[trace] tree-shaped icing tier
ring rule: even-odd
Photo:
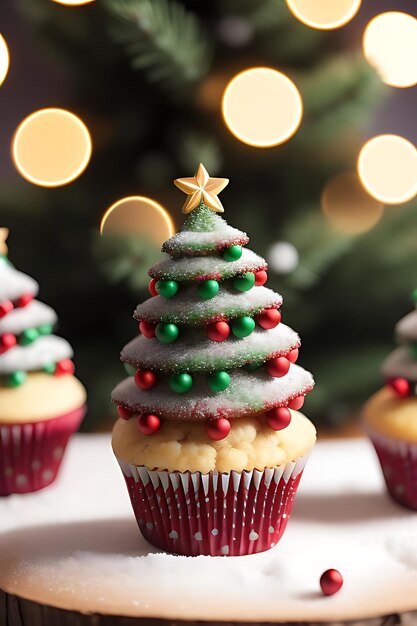
[[[0,229],[0,386],[9,387],[19,386],[25,382],[28,373],[41,371],[56,375],[72,374],[74,370],[72,360],[72,348],[65,339],[52,335],[53,327],[57,319],[56,313],[50,307],[35,299],[38,292],[38,285],[36,281],[15,269],[8,259],[6,240],[8,233],[7,229]]]
[[[385,360],[382,367],[382,373],[387,383],[395,392],[399,397],[407,397],[411,395],[417,395],[417,288],[412,295],[415,305],[415,310],[409,313],[396,324],[395,329],[395,333],[396,339],[399,345]]]
[[[160,428],[164,420],[200,421],[205,423],[210,437],[217,440],[226,437],[235,420],[241,417],[265,414],[270,426],[277,430],[286,427],[292,418],[289,408],[301,408],[305,395],[314,385],[312,375],[296,364],[300,342],[298,335],[281,321],[282,297],[264,286],[267,280],[267,265],[264,259],[245,247],[249,240],[246,234],[230,226],[218,214],[224,211],[217,195],[227,184],[227,179],[210,178],[201,164],[194,178],[178,179],[175,184],[188,195],[183,210],[188,216],[180,232],[164,243],[162,249],[169,256],[149,270],[151,297],[137,307],[134,316],[139,323],[140,334],[123,348],[120,358],[135,374],[118,385],[113,392],[112,399],[118,404],[120,416],[126,420],[136,416],[141,432],[151,435]]]

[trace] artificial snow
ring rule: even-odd
[[[346,440],[318,443],[306,467],[296,499],[292,518],[279,544],[268,552],[245,557],[179,557],[161,553],[143,540],[137,528],[122,475],[112,454],[109,435],[78,435],[71,443],[57,482],[42,492],[11,496],[0,501],[0,587],[8,592],[53,606],[87,612],[178,620],[282,622],[289,621],[321,621],[358,619],[417,609],[417,550],[416,513],[401,507],[388,498],[373,449],[366,440]],[[339,569],[344,577],[344,587],[333,597],[324,597],[318,588],[321,572],[333,567]]]
[[[385,360],[381,369],[384,378],[392,378],[401,377],[413,382],[417,382],[417,360],[412,355],[408,346],[400,346],[393,351]]]
[[[398,340],[403,343],[409,342],[413,342],[417,341],[417,310],[416,310],[409,313],[398,322],[395,327],[395,333]]]
[[[9,333],[16,335],[20,334],[24,330],[38,328],[44,325],[54,325],[57,320],[57,316],[53,309],[47,305],[34,299],[27,306],[14,309],[0,320],[0,334]]]
[[[21,295],[28,294],[35,296],[38,292],[39,286],[37,282],[30,277],[17,270],[10,264],[5,263],[0,263],[0,304],[7,300],[16,301]]]
[[[65,359],[72,357],[73,353],[72,349],[68,342],[63,338],[52,335],[40,337],[30,345],[26,346],[17,345],[12,349],[0,355],[0,373],[5,374],[12,373],[16,371],[34,371],[42,369],[46,365],[53,364]]]
[[[173,256],[180,256],[190,254],[200,254],[206,251],[211,251],[226,247],[237,243],[241,245],[246,245],[249,241],[248,236],[243,232],[228,225],[227,222],[218,216],[213,215],[213,219],[215,223],[215,229],[208,231],[182,231],[176,234],[163,244],[162,250]]]

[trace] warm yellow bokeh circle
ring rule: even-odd
[[[54,2],[58,4],[69,6],[79,6],[87,4],[89,4],[95,1],[96,0],[51,0]]]
[[[9,67],[9,53],[7,45],[5,40],[0,33],[0,85],[3,83],[7,75]]]
[[[358,172],[362,183],[368,193],[378,200],[386,204],[401,204],[413,199],[417,194],[417,151],[414,145],[404,138],[396,135],[381,135],[370,140],[363,146],[358,159]]]
[[[380,202],[371,197],[363,187],[356,173],[352,172],[345,172],[336,176],[329,181],[324,188],[321,198],[321,204],[323,212],[332,226],[337,230],[346,234],[359,234],[367,231],[377,224],[383,215],[384,205]]]
[[[363,39],[363,46],[364,54],[368,62],[376,69],[384,83],[392,86],[401,88],[410,87],[417,84],[417,19],[409,14],[394,11],[380,14],[370,21],[364,32]]]
[[[254,147],[269,148],[286,142],[297,130],[301,122],[303,111],[302,99],[296,86],[287,76],[271,68],[258,67],[245,70],[234,77],[228,84],[224,92],[222,102],[222,112],[225,123],[233,135],[242,142]]]
[[[147,197],[141,196],[131,196],[119,200],[110,206],[105,213],[100,224],[100,232],[102,235],[109,234],[139,234],[145,236],[158,246],[173,235],[175,231],[175,227],[172,218],[166,209],[157,202]]]
[[[15,132],[12,144],[12,154],[15,165],[20,174],[31,183],[47,187],[58,187],[69,183],[76,179],[84,171],[90,160],[92,149],[91,137],[84,123],[75,115],[67,110],[54,108],[49,108],[36,111],[23,120]]]
[[[293,15],[301,22],[310,27],[322,30],[328,30],[342,27],[354,17],[360,8],[361,0],[286,0],[288,7]]]

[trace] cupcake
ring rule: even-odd
[[[386,386],[373,395],[363,407],[363,423],[378,455],[388,492],[394,500],[407,507],[417,510],[417,308],[396,323],[395,334],[399,345],[385,360],[382,367],[382,374],[386,382]],[[417,306],[417,289],[412,295]]]
[[[164,243],[162,250],[169,256],[149,270],[151,297],[137,307],[134,316],[139,323],[140,334],[122,349],[121,359],[133,374],[113,389],[112,400],[118,405],[119,417],[113,431],[113,449],[123,473],[139,528],[150,543],[166,551],[186,555],[242,555],[264,551],[274,546],[283,534],[290,515],[295,494],[309,453],[315,442],[316,432],[311,422],[298,411],[314,383],[311,374],[296,364],[300,343],[298,335],[281,321],[282,296],[263,286],[267,280],[267,265],[263,259],[245,247],[249,240],[245,233],[229,226],[219,215],[224,210],[217,195],[227,184],[227,179],[211,178],[201,164],[194,178],[179,179],[174,183],[188,195],[183,211],[188,216],[180,232]]]
[[[73,375],[72,350],[67,341],[51,334],[57,318],[55,312],[48,306],[36,300],[38,285],[33,279],[16,270],[8,260],[6,241],[8,229],[0,229],[0,496],[37,491],[53,482],[58,472],[69,437],[77,430],[85,412],[86,393],[82,385]]]

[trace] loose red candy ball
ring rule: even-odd
[[[129,420],[134,414],[135,413],[126,408],[121,405],[119,405],[118,408],[118,413],[120,418],[124,420]]]
[[[303,406],[304,402],[304,396],[301,395],[289,401],[288,406],[288,408],[295,410],[298,410]]]
[[[410,384],[408,380],[404,378],[398,377],[399,378],[391,379],[388,383],[389,385],[399,397],[406,397],[410,395]]]
[[[157,296],[158,294],[157,290],[156,289],[156,283],[157,283],[156,279],[151,279],[148,286],[149,294],[150,292],[151,296]]]
[[[267,272],[262,270],[255,273],[255,286],[262,286],[266,283],[268,276],[267,277]]]
[[[299,351],[298,348],[294,348],[287,356],[288,360],[292,363],[295,363],[297,360],[299,355]]]
[[[161,421],[159,417],[155,415],[151,414],[143,415],[139,416],[137,421],[139,430],[145,435],[151,435],[155,433],[160,429],[161,425]]]
[[[25,294],[18,298],[18,299],[16,302],[16,306],[19,307],[24,307],[28,305],[33,299],[33,296],[30,294]]]
[[[206,329],[207,336],[210,340],[214,341],[219,342],[226,340],[230,333],[230,328],[227,322],[219,321],[208,325]]]
[[[329,596],[333,595],[338,592],[341,588],[343,584],[343,578],[341,574],[338,570],[334,569],[329,569],[323,573],[320,579],[320,586],[324,595]]]
[[[281,319],[281,314],[279,310],[275,308],[271,308],[273,309],[268,309],[256,316],[256,321],[262,328],[267,329],[271,329],[276,327],[280,323]]]
[[[134,374],[134,379],[137,386],[143,390],[148,390],[152,388],[156,384],[157,380],[156,374],[150,370],[139,370]]]
[[[8,300],[6,300],[0,304],[0,318],[4,317],[6,315],[12,310],[13,310],[14,306],[12,302]]]
[[[267,362],[266,367],[268,374],[273,377],[279,378],[284,376],[287,374],[290,367],[290,362],[287,358],[283,357],[279,357],[271,359]]]
[[[75,368],[73,362],[69,359],[64,359],[56,364],[55,375],[58,376],[74,374]]]
[[[268,423],[273,430],[281,430],[286,428],[290,424],[291,420],[291,413],[287,408],[283,407],[279,407],[272,410],[267,413],[267,419]]]
[[[142,320],[139,324],[139,329],[142,334],[146,337],[149,338],[154,338],[155,336],[155,328],[156,328],[155,324]]]
[[[208,421],[207,426],[207,433],[210,438],[216,441],[224,439],[229,433],[231,429],[231,425],[229,421],[225,418],[220,418],[220,419]]]
[[[16,345],[17,341],[15,336],[11,333],[5,333],[1,335],[0,336],[0,354],[7,352],[10,349]]]

